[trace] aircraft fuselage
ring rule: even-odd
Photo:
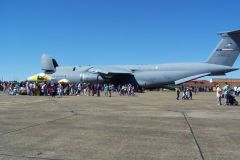
[[[202,63],[174,63],[172,64],[167,64],[145,65],[113,65],[91,66],[86,66],[78,67],[80,66],[68,67],[57,67],[55,73],[50,74],[55,80],[59,80],[65,78],[69,80],[74,83],[85,82],[96,83],[100,82],[121,83],[135,83],[140,86],[147,88],[157,88],[169,84],[176,84],[177,80],[196,75],[206,74],[207,75],[222,75],[230,71],[237,70],[230,67],[221,65]],[[100,74],[92,68],[103,68],[107,70],[114,68],[118,68],[125,69],[131,71],[128,77],[126,74],[122,74],[122,82],[121,80],[121,76],[118,75],[116,79],[114,73],[112,76],[111,74],[107,75]]]

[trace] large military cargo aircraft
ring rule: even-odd
[[[59,67],[57,61],[49,55],[43,54],[41,58],[41,67],[44,72],[52,77],[56,80],[67,79],[74,83],[82,82],[99,83],[125,84],[130,83],[136,86],[147,88],[156,88],[163,87],[167,85],[177,85],[191,80],[200,78],[205,76],[224,75],[229,72],[237,70],[237,68],[232,68],[232,67],[238,56],[240,51],[240,30],[234,30],[236,31],[222,32],[217,34],[221,36],[221,40],[217,46],[213,51],[209,57],[205,62],[191,63],[183,63],[161,64],[137,65],[95,65],[83,66],[63,67]]]

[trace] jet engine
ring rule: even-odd
[[[99,74],[95,73],[83,72],[85,73],[81,73],[80,76],[80,82],[85,83],[83,82],[98,83],[102,83],[103,81],[103,79]]]

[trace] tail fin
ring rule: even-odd
[[[56,71],[56,67],[58,67],[58,64],[55,59],[49,56],[50,55],[43,54],[41,58],[41,69],[44,70],[44,73],[49,74],[54,73]]]
[[[233,65],[237,58],[240,52],[240,30],[236,30],[234,31],[218,33],[221,37],[222,39],[212,53],[206,62],[206,63],[222,65],[229,66],[233,66]]]

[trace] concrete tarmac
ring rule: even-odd
[[[216,100],[215,93],[199,93],[193,96],[193,101],[183,100],[176,101],[176,94],[173,92],[147,92],[143,94],[138,94],[134,97],[120,96],[114,95],[114,97],[97,97],[71,96],[62,98],[40,97],[18,96],[8,96],[0,95],[0,160],[7,160],[95,160],[185,160],[235,160],[240,158],[240,106],[216,106]]]

